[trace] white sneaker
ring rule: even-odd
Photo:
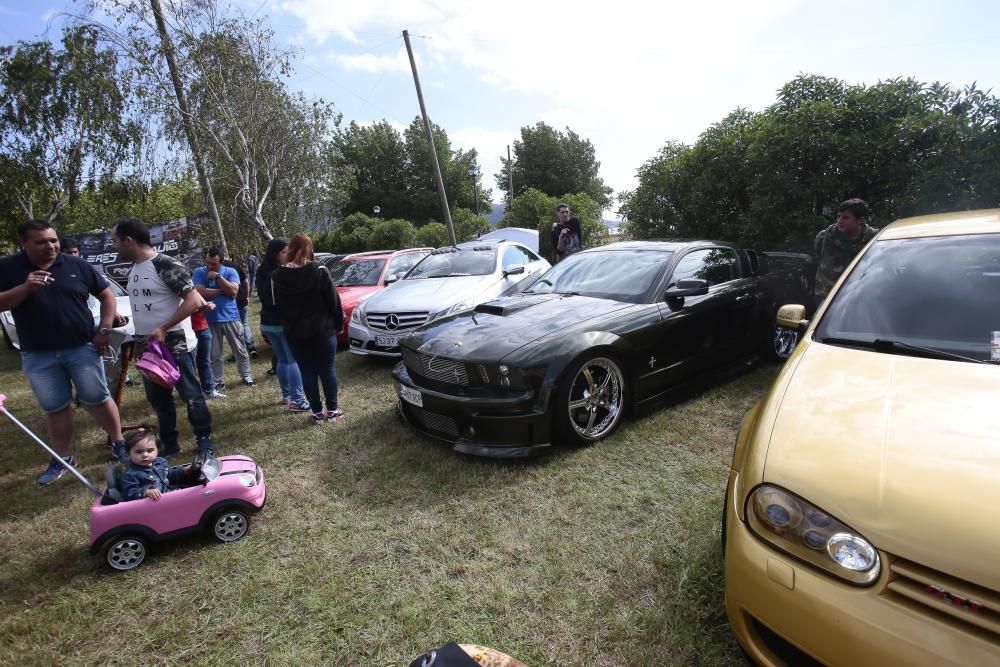
[[[217,390],[213,390],[210,392],[205,392],[204,396],[206,400],[219,399],[223,399],[227,397],[226,395]]]

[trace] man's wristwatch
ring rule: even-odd
[[[97,330],[97,334],[106,336],[111,334],[113,329],[105,327],[101,327]]]

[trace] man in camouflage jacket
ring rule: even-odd
[[[849,199],[839,205],[836,222],[818,233],[815,239],[814,246],[817,263],[815,282],[816,308],[823,302],[838,279],[848,265],[858,253],[875,235],[880,230],[865,223],[869,213],[867,204],[862,199]]]

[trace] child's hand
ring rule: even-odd
[[[160,499],[162,494],[159,490],[154,488],[146,489],[144,496],[151,499],[155,501]]]

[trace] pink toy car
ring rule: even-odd
[[[96,496],[90,515],[91,553],[103,552],[105,560],[114,569],[124,571],[139,567],[152,544],[199,531],[209,532],[222,542],[231,542],[241,539],[249,530],[250,514],[262,508],[266,500],[266,488],[262,469],[249,457],[242,455],[196,458],[188,476],[192,481],[185,487],[163,493],[159,500],[144,499],[124,501],[119,488],[124,469],[118,465],[108,468],[105,478],[107,486],[102,492],[74,467],[60,458],[52,449],[4,407],[6,396],[0,393],[0,411],[63,466]]]
[[[158,500],[144,499],[123,501],[119,487],[123,470],[120,466],[112,466],[106,473],[107,488],[96,498],[90,513],[90,531],[91,553],[103,553],[107,564],[117,570],[131,570],[143,562],[151,544],[191,533],[208,532],[224,543],[241,539],[249,530],[250,514],[262,508],[266,499],[266,488],[262,470],[251,458],[241,455],[230,455],[217,458],[209,457],[202,461],[196,459],[192,466],[201,466],[191,477],[199,480],[191,486],[166,492]]]

